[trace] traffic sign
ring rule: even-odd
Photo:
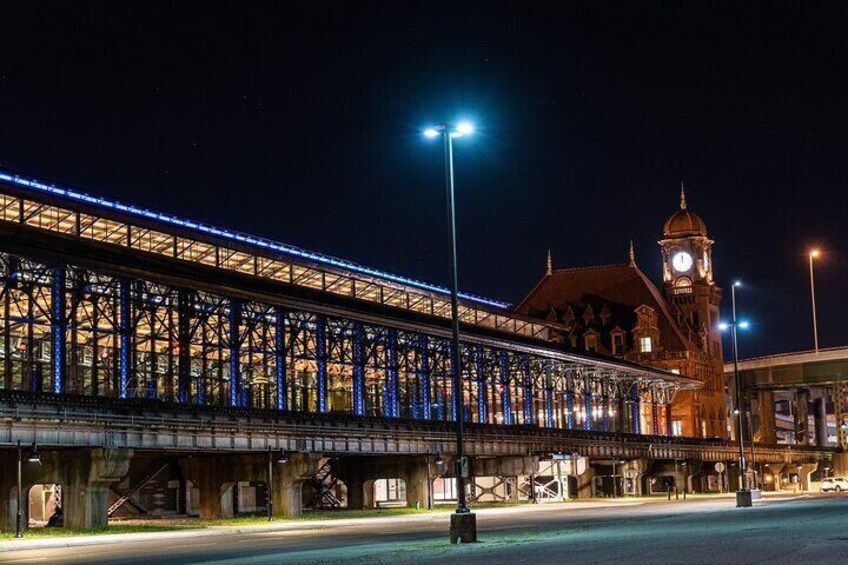
[[[716,472],[721,473],[725,470],[725,464],[722,462],[716,462],[714,466]]]

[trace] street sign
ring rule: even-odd
[[[461,457],[459,462],[460,466],[460,474],[463,479],[468,479],[470,475],[469,468],[469,460],[467,456]]]
[[[721,473],[725,470],[725,464],[722,462],[716,462],[714,466],[716,472]]]

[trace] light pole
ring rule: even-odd
[[[22,525],[23,511],[22,478],[22,452],[21,441],[17,439],[17,484],[16,517],[16,525],[15,538],[19,539],[23,537],[23,529]],[[40,455],[36,444],[33,442],[28,458],[28,462],[40,462]]]
[[[820,249],[813,249],[809,254],[810,291],[811,291],[812,318],[813,324],[814,348],[815,354],[818,354],[819,350],[818,340],[817,321],[814,276],[814,259],[819,257],[820,253]]]
[[[742,390],[738,369],[738,359],[737,326],[747,330],[748,323],[744,321],[738,321],[736,314],[736,302],[735,293],[736,289],[741,283],[737,281],[733,283],[731,290],[732,306],[732,319],[730,323],[720,323],[720,329],[724,330],[729,328],[731,332],[734,360],[735,406],[734,412],[737,417],[737,430],[739,449],[739,457],[741,481],[741,487],[737,494],[737,507],[752,507],[751,493],[747,486],[746,471],[746,463],[744,454]]]
[[[454,397],[456,436],[456,481],[458,501],[456,512],[451,515],[450,536],[451,544],[460,541],[464,543],[477,542],[476,527],[476,517],[466,506],[465,480],[468,472],[468,462],[464,454],[463,437],[464,413],[463,392],[461,379],[459,331],[457,255],[454,182],[453,165],[453,138],[470,134],[475,130],[471,124],[461,123],[454,127],[444,123],[424,131],[427,138],[442,137],[444,142],[446,194],[449,243],[449,271],[451,282],[452,345],[451,350],[451,361],[455,390]]]

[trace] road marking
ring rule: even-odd
[[[49,558],[45,557],[32,557],[30,558],[21,558],[9,560],[8,562],[14,562],[19,563],[28,562],[41,561],[45,561]]]

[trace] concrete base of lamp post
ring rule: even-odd
[[[752,495],[751,491],[745,490],[741,490],[736,492],[737,508],[746,507],[752,507]]]
[[[477,541],[477,536],[476,515],[473,513],[455,513],[451,514],[450,531],[450,541],[453,545],[459,542],[464,543],[473,543]]]

